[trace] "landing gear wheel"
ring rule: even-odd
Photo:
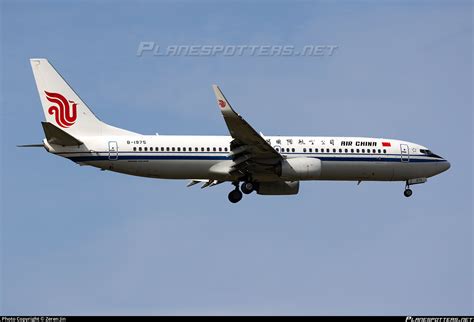
[[[239,190],[235,189],[229,193],[228,198],[230,202],[235,203],[239,202],[242,198],[243,195],[242,194]]]
[[[244,194],[248,194],[252,193],[255,189],[254,184],[250,182],[243,182],[241,186],[241,190]]]
[[[411,189],[407,188],[406,190],[405,188],[404,195],[406,197],[410,197],[413,193]]]

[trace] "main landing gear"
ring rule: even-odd
[[[249,194],[255,190],[255,186],[254,183],[250,182],[243,182],[241,186],[241,191],[245,194]]]
[[[252,193],[255,189],[255,183],[253,183],[249,181],[244,181],[241,185],[239,191],[239,182],[232,182],[235,187],[235,189],[230,192],[228,196],[229,201],[232,203],[236,203],[240,201],[244,195],[241,193],[248,194]]]
[[[239,202],[242,198],[242,192],[236,188],[236,189],[230,192],[228,196],[228,198],[231,203],[235,203]]]

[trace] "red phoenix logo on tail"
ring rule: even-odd
[[[218,100],[218,103],[221,108],[224,108],[226,105],[225,101],[223,100]]]
[[[55,120],[58,125],[64,128],[68,128],[74,124],[77,118],[77,104],[73,101],[69,101],[62,95],[58,93],[54,93],[45,91],[47,100],[58,105],[53,105],[48,108],[48,113],[55,116]]]

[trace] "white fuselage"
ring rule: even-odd
[[[319,180],[390,181],[406,181],[404,194],[407,198],[413,195],[409,185],[427,182],[426,179],[450,168],[449,162],[420,145],[403,141],[377,138],[343,137],[264,136],[256,131],[231,105],[217,85],[212,86],[218,108],[228,129],[229,136],[146,136],[113,126],[99,120],[87,105],[45,58],[32,58],[30,61],[45,119],[42,125],[45,136],[42,146],[49,152],[69,159],[79,164],[136,176],[169,179],[192,179],[188,186],[203,182],[202,188],[229,181],[236,187],[227,195],[231,203],[239,202],[244,194],[256,193],[262,195],[293,195],[299,192],[300,181]]]
[[[103,169],[138,176],[168,179],[201,179],[231,181],[239,178],[214,171],[215,165],[224,161],[231,162],[230,153],[231,136],[156,136],[134,135],[130,136],[92,136],[80,138],[84,143],[80,146],[64,147],[50,144],[44,139],[45,146],[49,152],[65,157],[80,164],[89,165]],[[350,137],[307,137],[269,136],[264,138],[285,158],[315,158],[321,160],[321,172],[317,180],[395,181],[404,181],[416,178],[427,178],[449,169],[449,162],[437,155],[422,153],[426,148],[414,143],[389,139]],[[275,180],[274,178],[263,175],[252,179],[262,182]],[[305,178],[294,177],[284,180],[305,180]]]

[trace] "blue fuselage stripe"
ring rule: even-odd
[[[158,154],[140,155],[134,154],[136,155],[119,154],[117,159],[115,159],[115,155],[111,155],[113,160],[232,160],[226,155],[194,155],[190,154],[176,155],[162,155]],[[346,157],[348,156],[323,156],[325,155],[315,156],[301,155],[301,157],[311,157],[320,159],[322,161],[333,161],[368,162],[402,162],[401,156],[395,157],[369,156]],[[101,161],[110,161],[109,155],[98,155],[94,156],[90,155],[84,156],[69,156],[63,155],[74,162]],[[417,163],[424,162],[445,162],[445,159],[429,158],[419,159],[411,157],[410,159],[404,159],[403,162]]]

